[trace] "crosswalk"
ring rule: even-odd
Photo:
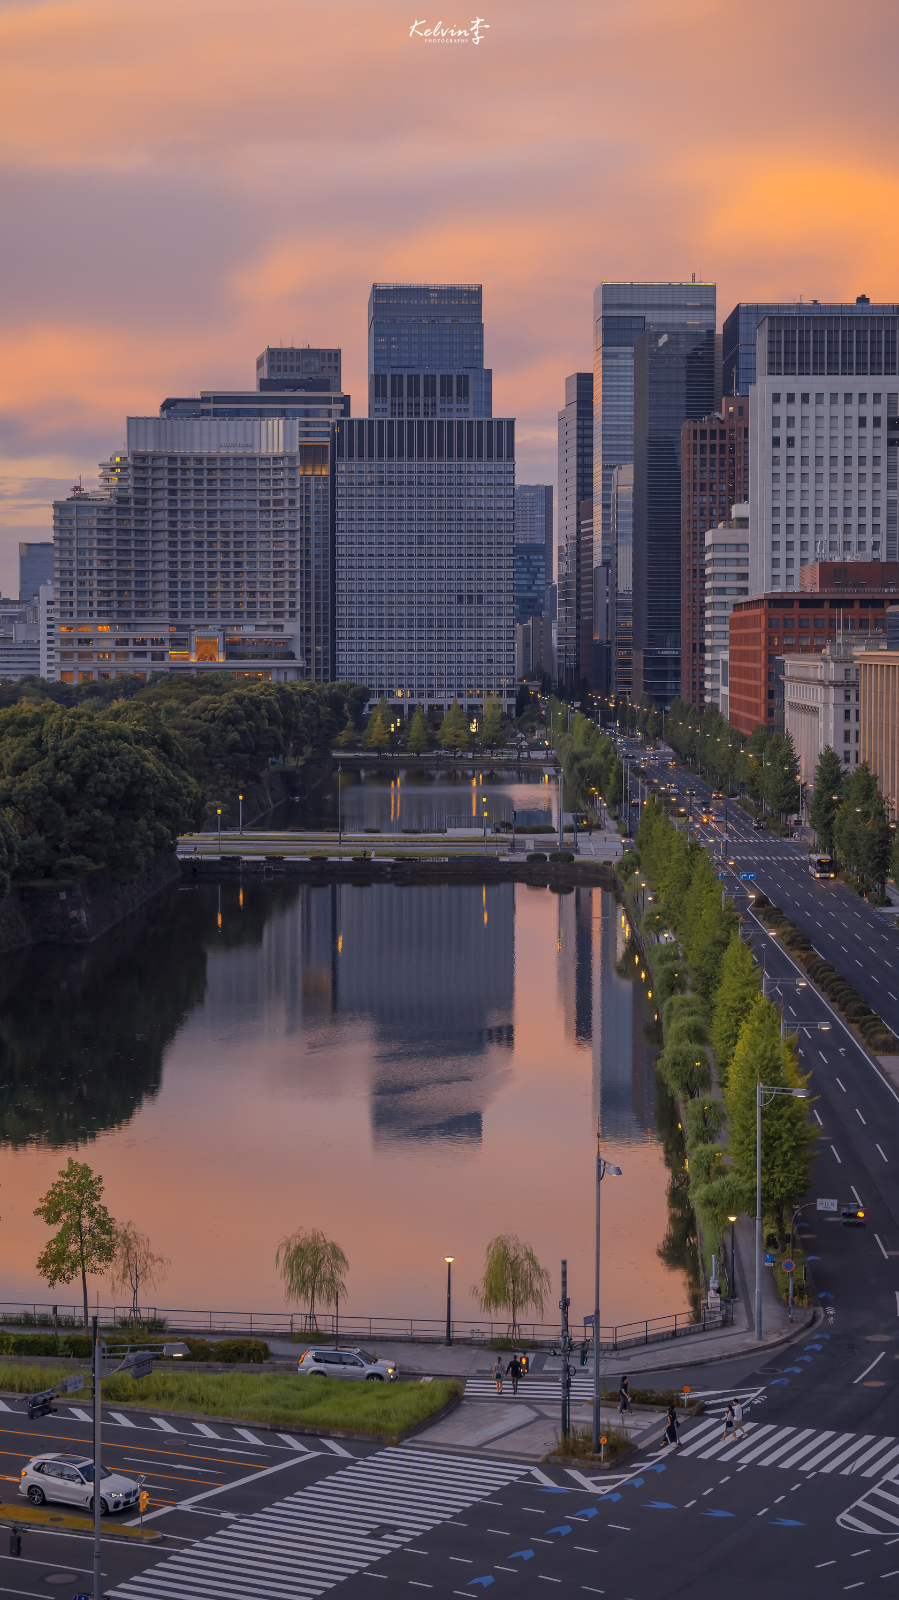
[[[680,1457],[695,1455],[700,1460],[783,1468],[803,1472],[857,1474],[864,1478],[876,1478],[892,1463],[899,1469],[899,1441],[897,1437],[745,1422],[746,1436],[735,1443],[732,1436],[722,1439],[722,1421],[720,1416],[706,1419],[681,1435]]]
[[[518,1397],[538,1401],[558,1400],[561,1392],[561,1377],[529,1377],[519,1381]],[[465,1398],[491,1397],[496,1398],[497,1394],[495,1380],[487,1378],[469,1378],[465,1384]],[[576,1375],[571,1380],[571,1397],[578,1400],[593,1401],[593,1377]],[[513,1393],[511,1379],[507,1378],[503,1382],[502,1398],[511,1397]]]
[[[525,1466],[392,1447],[364,1459],[216,1532],[213,1536],[179,1552],[109,1591],[111,1600],[271,1600],[311,1600],[476,1502],[503,1488],[530,1470]]]
[[[871,1488],[836,1519],[839,1526],[851,1531],[884,1535],[899,1535],[899,1463],[878,1483]]]

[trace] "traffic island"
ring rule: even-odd
[[[62,1530],[83,1533],[93,1537],[94,1529],[93,1519],[68,1513],[62,1513],[45,1508],[24,1505],[3,1505],[0,1509],[0,1525],[8,1524],[25,1525],[37,1531],[46,1529],[52,1531]],[[101,1520],[102,1537],[121,1538],[127,1541],[148,1543],[158,1540],[161,1536],[157,1530],[140,1528],[111,1522],[108,1516]]]

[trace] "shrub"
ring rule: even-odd
[[[572,852],[563,850],[557,850],[549,853],[549,861],[555,863],[569,863],[574,861],[575,857]]]
[[[871,1007],[862,1000],[855,1000],[850,1002],[843,1008],[845,1016],[851,1021],[860,1023],[862,1019],[875,1018]]]
[[[534,851],[527,854],[526,861],[534,863],[544,863],[547,861],[547,857],[545,853],[538,852]]]

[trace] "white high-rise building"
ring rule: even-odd
[[[899,555],[899,524],[897,520],[897,448],[899,440],[899,317],[892,309],[862,303],[845,307],[840,315],[817,314],[812,306],[797,308],[802,314],[764,317],[757,328],[757,379],[750,391],[750,435],[753,442],[750,479],[750,594],[799,588],[799,568],[816,560],[896,560]]]
[[[511,710],[515,699],[514,537],[515,478],[515,425],[512,419],[406,421],[342,420],[335,425],[336,517],[335,624],[337,678],[369,686],[372,702],[383,696],[400,707],[411,702],[445,709],[455,697],[473,709],[493,695]]]
[[[56,657],[57,641],[57,630],[55,596],[53,583],[40,585],[38,601],[39,651],[39,672],[41,677],[50,681],[56,681],[57,675]]]

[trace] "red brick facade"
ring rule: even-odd
[[[747,738],[759,722],[773,729],[776,698],[776,656],[818,650],[829,640],[836,639],[841,629],[845,637],[885,637],[887,606],[893,602],[883,592],[856,591],[851,594],[832,589],[811,595],[807,592],[768,594],[736,602],[731,613],[729,629],[729,722]],[[887,563],[870,565],[884,569]]]

